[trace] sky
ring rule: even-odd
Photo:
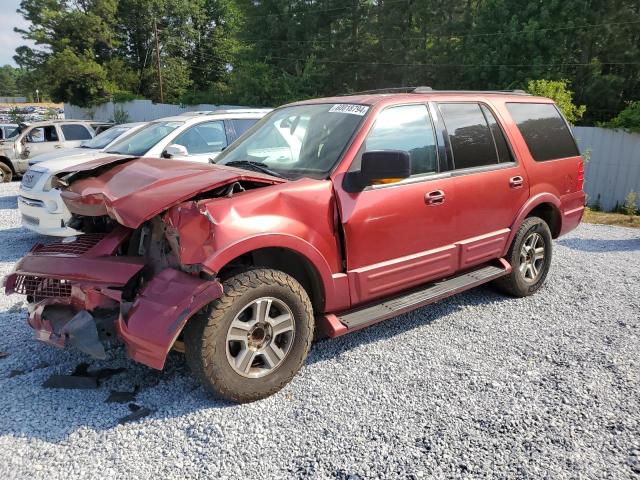
[[[19,34],[13,31],[14,27],[24,28],[28,25],[21,15],[15,12],[19,6],[20,0],[0,0],[0,65],[9,64],[15,66],[15,63],[12,58],[15,53],[15,48],[26,43]]]

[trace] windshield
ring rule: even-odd
[[[271,113],[249,130],[236,142],[215,159],[216,164],[235,164],[243,169],[243,165],[236,162],[258,162],[267,168],[287,178],[311,177],[320,179],[326,177],[338,160],[370,107],[363,105],[339,104],[315,104],[280,108]]]
[[[90,140],[85,141],[82,145],[83,148],[96,149],[100,149],[104,148],[130,129],[132,127],[124,126],[115,126],[97,135]]]
[[[153,122],[133,134],[113,143],[106,153],[139,156],[143,156],[155,145],[184,123],[179,121],[170,121],[168,122]]]

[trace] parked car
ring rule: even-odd
[[[84,142],[80,147],[60,150],[36,156],[29,161],[30,167],[23,176],[18,193],[18,207],[21,214],[22,226],[41,234],[56,236],[68,236],[80,233],[64,225],[72,217],[60,196],[60,191],[51,188],[51,179],[53,174],[62,169],[104,156],[106,149],[120,139],[131,135],[147,123],[141,122],[117,125]]]
[[[540,290],[550,269],[553,239],[577,227],[583,214],[583,162],[568,125],[552,100],[518,93],[433,91],[425,88],[404,94],[370,94],[310,100],[277,108],[217,157],[215,166],[113,155],[63,171],[55,177],[73,217],[70,225],[86,234],[49,245],[36,245],[16,266],[6,282],[6,292],[27,294],[30,322],[40,340],[59,346],[69,343],[98,358],[106,357],[100,338],[121,338],[133,360],[161,370],[170,349],[184,351],[188,365],[206,388],[232,401],[245,402],[264,398],[285,386],[302,366],[316,330],[330,337],[342,335],[492,280],[507,294],[522,297]],[[296,136],[300,125],[305,135]]]
[[[15,132],[19,125],[15,124],[0,124],[0,140],[3,140],[8,138]]]
[[[21,175],[27,170],[29,158],[58,149],[76,147],[80,145],[82,141],[91,139],[96,135],[89,122],[72,120],[52,120],[19,125],[20,133],[0,142],[0,179],[6,182],[11,181],[14,175]]]
[[[111,128],[116,124],[112,122],[98,122],[94,121],[90,123],[96,135],[101,133]]]
[[[244,109],[240,111],[218,111],[204,115],[169,117],[149,123],[132,134],[123,136],[105,148],[96,152],[37,163],[25,174],[19,191],[18,204],[22,217],[22,225],[41,234],[57,236],[71,236],[79,233],[67,224],[72,215],[61,200],[59,190],[51,188],[51,177],[58,172],[91,159],[111,154],[133,156],[150,156],[203,162],[207,163],[215,158],[224,148],[269,111],[262,109]],[[107,135],[117,127],[112,127],[101,135]],[[34,157],[34,162],[44,157]]]

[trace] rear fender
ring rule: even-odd
[[[523,206],[518,213],[515,220],[512,225],[510,234],[507,240],[503,255],[504,257],[506,255],[516,234],[522,223],[532,210],[533,211],[538,206],[544,203],[548,203],[554,206],[557,211],[559,224],[558,226],[560,231],[562,227],[561,203],[559,198],[549,193],[541,193],[530,198]]]
[[[219,282],[205,280],[171,268],[167,268],[151,279],[142,290],[128,311],[123,308],[116,324],[116,331],[125,343],[129,356],[138,362],[159,370],[163,368],[168,353],[188,320],[205,306],[222,295],[223,289]]]

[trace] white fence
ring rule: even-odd
[[[175,115],[190,111],[199,111],[225,109],[246,108],[241,106],[204,104],[196,105],[184,106],[168,104],[156,104],[149,100],[133,100],[133,101],[115,104],[110,102],[91,108],[83,108],[73,105],[65,103],[64,108],[66,119],[90,119],[98,121],[112,121],[117,118],[118,112],[126,112],[128,122],[149,121],[164,117]]]
[[[588,159],[585,170],[585,190],[588,195],[589,205],[598,202],[603,210],[613,210],[617,205],[623,205],[627,194],[631,191],[640,192],[640,134],[626,132],[622,130],[616,130],[594,127],[574,127],[573,131],[581,151]]]

